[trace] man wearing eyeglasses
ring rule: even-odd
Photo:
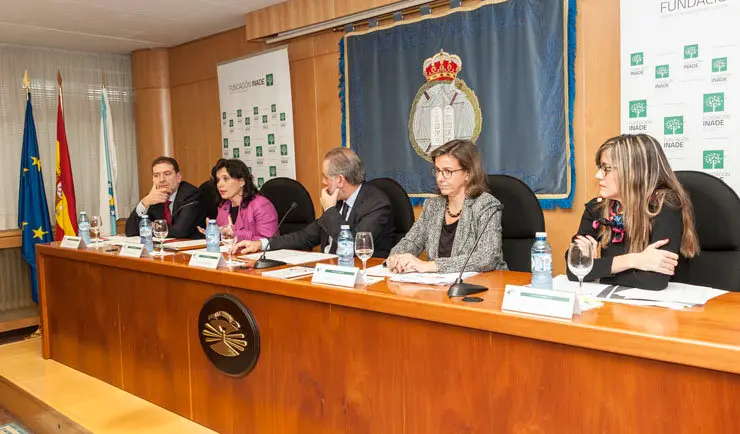
[[[358,232],[372,232],[375,248],[374,257],[387,257],[393,245],[394,223],[391,204],[387,196],[379,189],[365,182],[365,172],[363,163],[353,151],[347,148],[334,148],[326,153],[322,165],[323,183],[325,187],[321,191],[320,203],[324,211],[322,216],[300,231],[273,238],[269,243],[269,250],[286,249],[309,250],[320,244],[322,252],[336,254],[337,242],[341,226],[348,224],[353,235]],[[257,241],[243,241],[236,244],[233,249],[240,254],[256,252],[268,248],[268,239],[264,239]]]

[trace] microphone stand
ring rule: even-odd
[[[466,267],[485,231],[485,226],[479,235],[466,260],[455,283],[450,286],[447,293],[448,297],[462,297],[477,293],[483,292],[488,290],[486,286],[464,283],[462,277]],[[490,223],[493,217],[499,212],[503,210],[503,205],[498,205],[496,210],[492,214],[486,224],[486,228]]]
[[[282,224],[291,211],[297,208],[297,203],[293,201],[289,209],[288,209],[279,223],[275,231],[269,239],[267,244],[260,258],[256,260],[253,266],[254,269],[261,269],[275,267],[279,266],[286,265],[286,262],[278,260],[270,259],[266,258],[266,254],[269,249],[271,241],[275,236],[279,230]]]

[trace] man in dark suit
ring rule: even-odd
[[[381,190],[365,182],[365,170],[362,162],[354,152],[347,148],[335,148],[325,154],[322,166],[323,184],[320,201],[324,212],[322,216],[300,231],[276,237],[269,244],[269,250],[286,249],[310,250],[319,244],[324,252],[335,253],[341,225],[349,225],[353,235],[357,232],[371,232],[374,238],[374,257],[386,257],[393,246],[394,222],[390,201]],[[257,241],[242,241],[233,248],[243,254],[268,249],[268,239],[262,239]]]
[[[203,218],[204,213],[198,188],[187,182],[183,181],[177,161],[173,158],[161,156],[153,160],[152,167],[153,186],[150,191],[138,204],[129,217],[126,223],[126,236],[135,236],[139,234],[139,225],[142,216],[148,215],[151,222],[161,218],[168,221],[169,232],[167,236],[175,238],[203,238],[197,227]]]

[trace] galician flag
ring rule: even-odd
[[[101,114],[100,143],[100,203],[99,214],[102,220],[101,236],[113,235],[117,235],[116,222],[118,216],[116,199],[117,165],[116,148],[113,136],[113,128],[107,89],[102,87]]]
[[[75,194],[73,177],[70,160],[64,120],[63,114],[62,91],[60,82],[58,102],[56,145],[56,183],[55,206],[56,227],[55,238],[58,241],[62,240],[65,235],[75,236],[78,231]]]
[[[47,202],[43,182],[37,137],[33,115],[30,92],[27,92],[27,99],[20,168],[18,219],[18,225],[22,232],[22,256],[31,268],[32,299],[38,303],[38,285],[35,248],[37,243],[46,243],[52,241],[51,227]],[[28,87],[27,76],[25,79]]]

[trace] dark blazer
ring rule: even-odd
[[[172,215],[172,223],[169,228],[168,237],[177,238],[203,238],[203,236],[197,229],[198,225],[203,223],[205,213],[200,200],[200,193],[198,188],[187,182],[183,181],[180,184],[174,201]],[[134,208],[126,223],[126,236],[135,236],[139,234],[139,224],[141,219]],[[147,213],[151,222],[158,219],[164,219],[164,204],[157,204],[150,206]]]
[[[311,223],[302,230],[274,238],[270,243],[269,250],[288,249],[310,250],[317,245],[321,246],[322,252],[328,244],[329,236],[333,240],[330,253],[336,253],[336,247],[341,225],[349,224],[353,235],[357,232],[372,232],[374,244],[374,257],[387,257],[393,245],[394,222],[390,200],[381,190],[368,183],[363,183],[347,220],[342,217],[339,212],[343,205],[343,201],[338,201],[335,207],[327,209],[320,218]]]

